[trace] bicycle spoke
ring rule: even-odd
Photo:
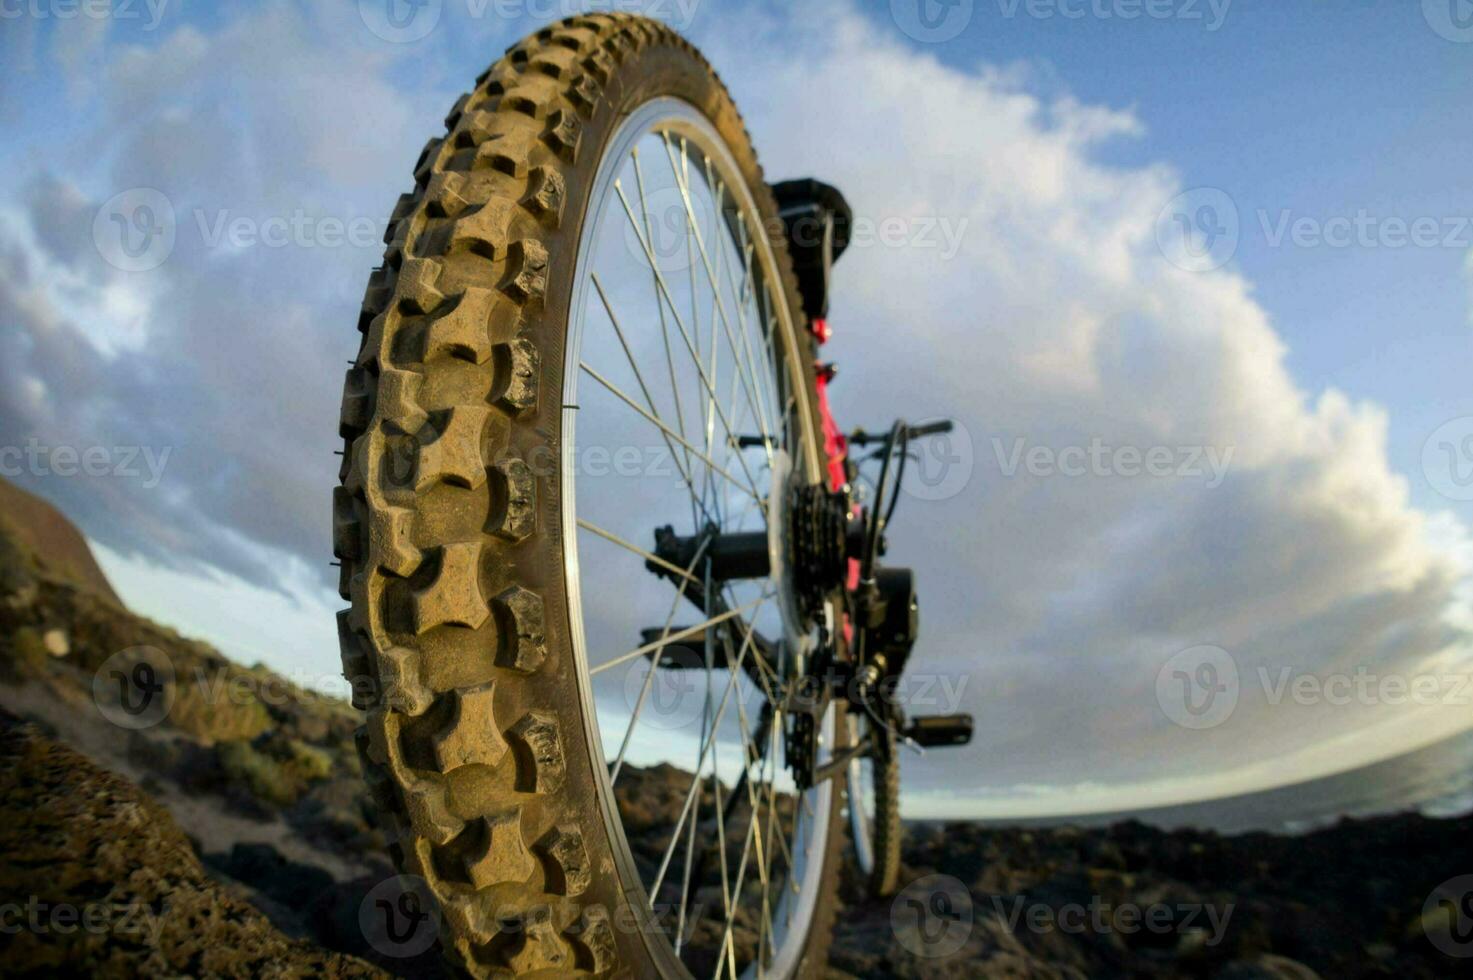
[[[653,397],[639,369],[621,326],[598,276],[595,272],[591,280],[614,329],[619,342],[651,413],[659,420],[658,414]],[[683,467],[669,435],[664,430],[669,426],[662,426],[662,436],[680,474],[691,493],[693,506],[692,517],[696,521],[695,510],[698,506],[707,521],[712,519],[702,500],[698,498],[688,470],[690,456],[687,450],[686,457],[687,465]]]
[[[735,910],[740,907],[740,897],[745,884],[747,864],[755,843],[757,850],[761,851],[760,832],[761,821],[758,815],[758,807],[755,802],[748,802],[753,810],[735,880],[735,889],[731,903],[732,915],[728,917],[723,936],[722,945],[730,959],[732,973],[735,977],[735,953],[732,944],[732,933],[735,917]],[[749,782],[749,801],[753,792]],[[717,975],[721,972],[718,966]]]
[[[768,386],[767,372],[759,371],[751,349],[747,317],[748,298],[752,296],[753,279],[751,273],[752,247],[745,241],[745,225],[741,222],[739,244],[743,261],[742,265],[743,281],[735,287],[733,298],[738,318],[738,334],[742,341],[743,354],[733,353],[740,360],[744,354],[747,370],[755,389],[757,408],[762,411],[757,421],[764,438],[764,450],[771,464],[772,449],[771,442],[773,419],[766,416],[765,410],[770,407],[765,399],[773,394]],[[718,183],[716,210],[721,212],[726,186]],[[710,162],[707,161],[707,182],[709,186],[716,178],[710,172]],[[723,259],[727,250],[718,250],[717,264],[724,267]]]
[[[766,595],[742,607],[731,609],[694,626],[686,628],[660,640],[645,644],[604,663],[590,669],[590,674],[598,674],[633,659],[655,651],[679,641],[698,634],[707,627],[718,625],[766,602],[771,596]]]
[[[664,306],[660,301],[659,292],[658,272],[652,265],[651,274],[656,293],[655,300],[676,414],[678,428],[683,437],[686,432],[679,388],[677,381]],[[646,232],[646,238],[652,240],[653,235],[649,211],[647,206],[643,176],[638,155],[638,146],[631,149],[631,154]]]
[[[663,276],[657,270],[656,275],[663,295],[674,317],[677,328],[695,365],[706,392],[714,399],[715,391],[698,351],[677,309]],[[650,245],[643,237],[619,182],[615,181],[614,188],[632,228],[646,253],[651,265],[655,265],[654,254]],[[729,440],[735,440],[738,436],[716,400],[714,405]],[[747,467],[745,459],[740,453],[737,458],[749,480],[753,492],[757,493],[755,479]]]
[[[578,526],[651,562],[667,570],[692,582],[699,582],[695,577],[677,565],[631,543],[619,536],[583,518],[578,518],[577,522]]]
[[[647,699],[665,650],[663,645],[656,653],[651,663],[651,668],[646,676],[619,749],[610,776],[611,785],[616,783],[641,712]],[[668,641],[672,624],[685,596],[684,590],[678,590],[668,612],[662,630],[661,641]],[[702,541],[685,572],[687,576],[693,577],[691,574],[704,557],[709,541]]]
[[[713,294],[714,304],[712,329],[714,349],[716,319],[718,315],[743,382],[749,403],[755,412],[759,412],[758,401],[741,360],[732,332],[730,321],[715,273],[696,220],[688,183],[688,172],[684,178],[676,166],[668,134],[665,134],[664,141],[666,152],[684,204],[688,237],[694,237]],[[765,424],[759,419],[764,437],[770,435]],[[682,160],[685,155],[685,144],[682,140]],[[718,262],[725,253],[719,251]],[[720,196],[716,204],[719,211]]]
[[[713,739],[740,673],[741,662],[747,650],[751,648],[752,629],[749,624],[738,660],[731,670],[729,679],[719,707],[712,722],[710,732],[702,746],[698,766],[698,772]],[[697,779],[688,793],[670,843],[667,848],[654,884],[651,889],[652,901],[654,894],[658,893],[666,872],[681,830],[691,810],[692,801],[696,796],[699,782]],[[731,614],[724,614],[716,620],[729,619]],[[757,601],[758,606],[767,600],[764,598]]]
[[[580,368],[587,373],[613,394],[647,420],[694,453],[714,471],[718,473],[758,499],[763,499],[756,489],[754,485],[745,485],[708,456],[692,445],[672,430],[667,425],[638,405],[624,392],[585,362],[580,362]]]

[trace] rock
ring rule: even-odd
[[[1303,964],[1285,957],[1265,954],[1251,960],[1240,960],[1229,964],[1216,974],[1215,980],[1320,980],[1320,975]]]
[[[17,582],[16,577],[0,574],[0,607],[13,612],[20,612],[33,605],[39,596],[39,587],[32,581]]]
[[[310,906],[301,913],[311,932],[320,944],[378,964],[396,975],[421,980],[451,980],[454,975],[434,947],[414,956],[394,955],[375,949],[365,937],[360,918],[361,911],[371,892],[395,874],[385,865],[377,873],[346,882],[335,883],[316,896]]]
[[[228,854],[206,856],[205,861],[211,867],[248,886],[284,906],[294,909],[307,907],[315,897],[333,884],[333,877],[323,869],[289,861],[272,845],[264,843],[236,843]]]
[[[67,633],[64,629],[54,628],[45,632],[42,638],[44,648],[52,657],[63,657],[69,654],[71,649]]]
[[[37,630],[27,626],[15,630],[10,639],[10,656],[5,658],[2,666],[6,676],[22,680],[29,680],[45,676],[48,662],[50,658],[41,635]]]
[[[1392,944],[1381,942],[1383,943],[1374,943],[1365,947],[1366,956],[1379,961],[1388,961],[1394,958],[1396,951]]]
[[[76,753],[44,737],[37,728],[0,713],[0,895],[24,897],[26,926],[6,938],[5,973],[23,975],[155,976],[275,976],[374,977],[383,975],[367,963],[284,937],[262,914],[209,878],[171,817],[130,783],[100,769]]]

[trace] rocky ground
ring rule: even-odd
[[[283,934],[253,905],[212,877],[169,815],[130,782],[104,770],[10,715],[0,715],[0,798],[4,799],[4,820],[0,822],[0,891],[10,909],[0,948],[7,976],[205,976],[209,975],[367,977],[379,972],[363,962]]]
[[[262,668],[240,668],[209,647],[133,615],[121,605],[65,520],[0,484],[0,910],[0,973],[22,975],[442,976],[434,951],[384,941],[359,913],[397,895],[383,837],[374,825],[351,737],[358,720],[350,705],[296,688]],[[1102,830],[986,829],[971,825],[914,825],[908,829],[902,893],[893,900],[867,901],[851,868],[844,875],[830,977],[1151,978],[1449,977],[1460,965],[1427,938],[1453,942],[1473,917],[1425,902],[1439,883],[1473,869],[1473,821],[1401,817],[1345,823],[1301,838],[1163,831],[1129,823]],[[162,650],[173,669],[170,711],[159,724],[132,730],[106,719],[113,696],[93,680],[119,650]],[[630,773],[619,785],[637,861],[662,854],[660,830],[683,797],[685,774],[667,767]]]
[[[1445,908],[1424,916],[1424,904],[1442,882],[1473,867],[1473,817],[1442,821],[1408,815],[1347,822],[1299,838],[1256,833],[1226,838],[1210,832],[1160,830],[1128,822],[1105,829],[983,829],[963,824],[909,826],[902,881],[914,882],[895,904],[855,902],[839,922],[834,967],[862,977],[1144,977],[1259,978],[1448,977],[1464,964],[1433,946],[1428,934],[1449,939]],[[907,931],[917,917],[896,914],[908,897],[924,901],[944,893],[958,909],[969,899],[974,926],[961,949],[951,955],[943,938],[930,945]],[[916,923],[943,935],[933,908]],[[938,885],[932,877],[939,872],[952,880]],[[1463,955],[1473,955],[1472,941],[1463,943]]]

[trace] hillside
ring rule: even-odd
[[[45,533],[16,533],[13,511],[0,526],[0,711],[0,861],[0,900],[167,909],[141,937],[105,930],[71,938],[41,929],[0,940],[7,975],[182,973],[442,976],[434,950],[387,943],[359,918],[395,880],[360,774],[354,739],[359,713],[343,702],[295,687],[266,670],[235,665],[212,648],[130,613],[117,602],[74,529],[49,508]],[[1191,977],[1212,980],[1325,977],[1441,977],[1455,964],[1427,941],[1448,923],[1422,914],[1434,886],[1460,872],[1473,872],[1473,818],[1438,821],[1412,815],[1341,824],[1301,838],[1166,831],[1128,823],[1106,829],[989,829],[963,823],[909,827],[902,882],[916,882],[895,901],[867,901],[846,871],[830,978],[1041,978]],[[626,772],[619,793],[637,860],[663,851],[657,828],[670,823],[689,775],[664,766]],[[144,661],[168,665],[167,713],[140,728],[123,717],[106,679],[120,663],[127,670]],[[1163,915],[1160,928],[1130,927],[1125,910]]]
[[[70,584],[121,605],[117,595],[96,561],[83,535],[64,515],[49,503],[0,478],[0,550],[0,564],[13,569],[20,557],[14,550],[20,548],[31,562],[39,562],[48,577]]]

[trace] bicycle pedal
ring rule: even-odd
[[[903,732],[904,736],[918,745],[926,748],[967,745],[971,740],[974,726],[973,716],[969,714],[914,716]]]

